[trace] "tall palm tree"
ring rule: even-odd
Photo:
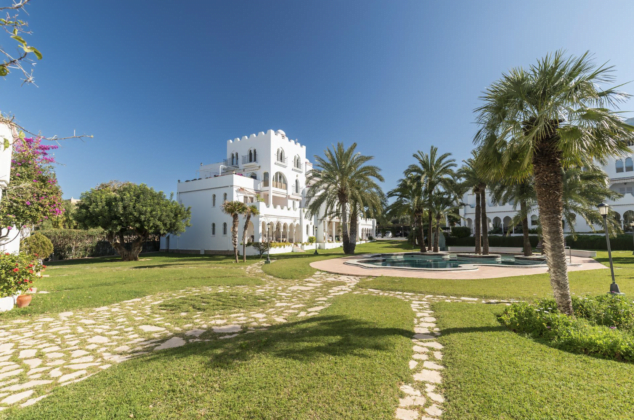
[[[259,211],[256,205],[252,205],[248,206],[246,204],[243,213],[242,213],[245,217],[245,222],[243,232],[243,236],[242,240],[243,246],[243,262],[247,262],[246,261],[247,234],[250,221],[252,217],[259,215]]]
[[[428,154],[420,151],[413,155],[417,162],[409,166],[405,172],[406,175],[414,175],[419,177],[426,200],[428,211],[428,248],[432,249],[432,231],[433,215],[431,210],[432,204],[432,198],[437,189],[447,185],[455,176],[453,168],[456,168],[455,160],[450,158],[451,153],[446,153],[438,156],[438,148],[432,145]]]
[[[375,190],[381,190],[375,180],[383,182],[379,167],[365,164],[374,158],[370,156],[365,156],[356,151],[357,144],[353,143],[347,150],[342,143],[338,143],[332,150],[328,148],[325,152],[325,158],[315,156],[316,165],[308,174],[307,184],[310,185],[306,197],[310,215],[319,214],[322,207],[324,207],[324,214],[338,213],[341,218],[341,222],[344,254],[349,254],[355,251],[351,249],[349,232],[348,219],[352,197],[358,197],[361,192],[357,189],[365,187]]]
[[[602,89],[601,85],[613,82],[612,67],[594,65],[588,52],[580,57],[567,57],[560,51],[545,57],[527,69],[519,68],[514,69],[487,88],[482,97],[484,104],[476,109],[477,121],[481,126],[474,139],[475,143],[493,149],[504,149],[509,156],[517,154],[523,156],[522,166],[530,169],[534,177],[536,195],[552,287],[559,311],[569,315],[573,314],[566,262],[563,227],[561,222],[563,214],[563,169],[568,162],[580,162],[587,157],[602,161],[609,157],[629,152],[627,142],[634,140],[634,128],[627,125],[612,108],[629,97],[613,88]]]
[[[531,205],[534,199],[534,190],[531,178],[515,179],[511,177],[501,179],[492,185],[491,193],[494,200],[498,203],[512,203],[515,210],[519,203],[520,207],[518,214],[513,218],[513,226],[521,224],[523,235],[523,250],[524,256],[532,256],[532,247],[530,242],[529,233],[528,216],[531,210]]]
[[[382,212],[385,196],[381,189],[376,184],[372,185],[365,184],[363,180],[356,180],[356,182],[361,182],[361,184],[352,189],[353,193],[351,197],[350,214],[350,253],[354,255],[358,232],[358,224],[359,218],[378,218]]]
[[[239,216],[244,213],[247,207],[243,202],[239,201],[225,201],[222,205],[222,211],[232,217],[232,226],[231,230],[232,236],[232,243],[234,250],[235,262],[238,263],[238,240],[239,220]]]
[[[392,216],[399,216],[405,214],[410,215],[414,231],[419,245],[421,252],[426,252],[425,241],[424,243],[423,220],[425,204],[420,177],[413,175],[407,177],[398,181],[396,188],[388,192],[387,198],[395,198],[394,202],[389,206],[388,211]]]
[[[486,215],[486,210],[482,211],[486,204],[486,194],[485,196],[487,178],[483,174],[482,165],[479,163],[480,155],[477,151],[472,151],[472,157],[463,161],[463,165],[458,172],[458,176],[462,179],[463,187],[471,189],[475,197],[476,202],[474,224],[475,248],[475,254],[481,254],[488,255],[489,250],[488,239],[488,219]]]
[[[458,204],[456,196],[447,191],[438,191],[432,198],[432,210],[435,216],[435,233],[433,243],[433,252],[439,252],[439,246],[440,226],[444,217],[450,215],[459,217],[457,213]]]

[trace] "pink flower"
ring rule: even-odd
[[[26,201],[25,204],[27,205],[31,205],[31,202],[30,201]]]

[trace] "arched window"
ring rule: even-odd
[[[294,167],[300,169],[301,169],[301,159],[299,155],[296,155],[294,159]]]
[[[226,194],[225,192],[223,198],[224,196],[223,201],[224,202],[228,201],[227,200],[227,192]]]
[[[215,207],[216,205],[216,196],[214,193],[212,196],[212,207]]]
[[[296,179],[295,184],[295,193],[299,195],[300,187],[299,179]]]
[[[309,235],[309,225],[306,225],[306,235]]]
[[[227,223],[225,223],[227,222],[223,223],[223,235],[226,235],[227,233]]]
[[[248,154],[249,158],[248,157],[249,161],[249,162],[253,162],[253,151],[251,150],[249,150],[249,156]]]
[[[212,235],[213,235],[217,234],[215,232],[215,223],[212,223]]]
[[[273,178],[273,187],[282,189],[286,189],[287,188],[287,184],[285,176],[280,172],[276,172]]]
[[[632,158],[629,157],[625,159],[625,172],[634,171],[634,166]]]
[[[237,152],[235,154],[235,163],[237,167],[239,164],[239,156]]]
[[[253,149],[253,162],[257,162],[257,153],[256,149]]]
[[[280,162],[284,162],[284,152],[282,148],[279,148],[277,152],[277,161]]]
[[[616,160],[616,172],[619,173],[623,172],[624,170],[624,168],[623,161],[619,159],[620,160]]]

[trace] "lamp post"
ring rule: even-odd
[[[313,229],[314,229],[315,244],[315,248],[314,255],[319,255],[318,253],[317,246],[318,248],[317,237],[317,225],[315,225]]]
[[[269,264],[271,263],[270,256],[271,243],[270,237],[269,226],[268,221],[265,221],[265,223],[267,231],[267,244],[268,242],[267,251],[267,258],[265,262],[265,264]]]
[[[630,227],[632,228],[633,238],[634,238],[634,218],[630,223]],[[634,256],[634,252],[633,250],[633,254]],[[632,240],[634,241],[634,239]]]
[[[610,267],[612,279],[612,283],[610,286],[610,294],[621,294],[619,287],[616,283],[615,280],[611,251],[611,247],[609,237],[607,222],[607,216],[609,213],[609,205],[602,203],[598,205],[598,207],[600,213],[603,218],[604,230],[606,238],[607,248],[609,257]]]

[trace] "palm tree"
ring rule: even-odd
[[[331,152],[329,147],[325,152],[325,159],[315,155],[316,165],[308,174],[307,184],[310,185],[306,197],[310,215],[319,214],[322,207],[324,207],[324,214],[338,214],[341,218],[342,236],[344,253],[349,254],[355,251],[351,249],[349,232],[348,219],[352,197],[358,197],[362,192],[357,190],[363,187],[375,190],[381,190],[374,180],[383,181],[379,167],[365,164],[374,158],[362,155],[355,151],[358,144],[354,143],[347,150],[342,143],[338,143]]]
[[[398,181],[396,188],[388,192],[387,198],[396,198],[393,203],[389,206],[388,211],[390,215],[397,216],[405,214],[410,215],[412,222],[412,228],[414,229],[421,252],[426,252],[424,238],[423,225],[424,207],[425,205],[420,177],[413,175],[407,177]]]
[[[524,256],[532,256],[532,247],[530,241],[529,234],[528,215],[531,210],[530,206],[534,197],[534,191],[532,182],[530,178],[518,179],[507,177],[493,184],[491,191],[493,199],[498,203],[512,203],[515,210],[518,204],[520,205],[520,210],[513,220],[513,226],[521,224],[523,235],[523,250]]]
[[[409,166],[405,173],[407,175],[414,175],[419,177],[424,193],[427,205],[429,211],[428,216],[428,248],[432,249],[432,229],[433,215],[431,210],[432,204],[432,198],[437,189],[447,185],[455,176],[453,169],[456,165],[454,159],[450,159],[451,153],[446,153],[438,156],[438,147],[431,146],[429,154],[419,151],[413,156],[418,162]]]
[[[450,215],[458,217],[457,212],[458,205],[456,196],[449,192],[445,191],[438,191],[432,198],[432,210],[435,216],[435,234],[433,242],[433,252],[439,252],[439,245],[440,227],[443,217]]]
[[[482,105],[475,110],[480,128],[474,139],[475,143],[491,149],[506,150],[503,156],[522,155],[522,167],[530,170],[534,177],[536,195],[552,287],[559,311],[569,315],[573,314],[567,270],[562,222],[563,210],[563,168],[570,162],[580,163],[585,157],[602,161],[611,156],[624,154],[630,152],[627,144],[634,139],[634,128],[624,123],[616,111],[610,109],[629,97],[613,88],[601,89],[601,85],[613,82],[612,67],[594,65],[588,53],[577,58],[573,57],[565,58],[563,52],[557,52],[542,59],[527,69],[517,68],[504,75],[484,92]]]
[[[352,189],[353,193],[350,199],[351,203],[350,208],[350,253],[354,255],[358,231],[358,224],[359,218],[378,218],[382,212],[385,196],[381,189],[376,184],[372,185],[364,184],[363,183]]]
[[[245,222],[243,232],[243,236],[242,240],[243,246],[243,262],[247,262],[246,261],[247,234],[250,221],[252,217],[259,215],[259,211],[256,205],[251,205],[249,206],[245,205],[245,208],[242,214],[245,216]]]
[[[463,181],[463,188],[469,188],[475,196],[476,203],[474,223],[475,249],[475,254],[481,254],[488,255],[489,250],[488,239],[488,219],[486,215],[486,210],[482,208],[486,206],[486,198],[485,194],[486,186],[486,182],[483,173],[482,167],[478,161],[479,155],[477,151],[472,151],[472,157],[463,161],[463,166],[458,170],[458,175]]]
[[[233,221],[231,230],[232,236],[232,242],[234,250],[235,262],[238,263],[238,238],[239,220],[239,216],[244,213],[247,207],[243,202],[239,201],[225,201],[222,205],[223,212],[231,216]]]

